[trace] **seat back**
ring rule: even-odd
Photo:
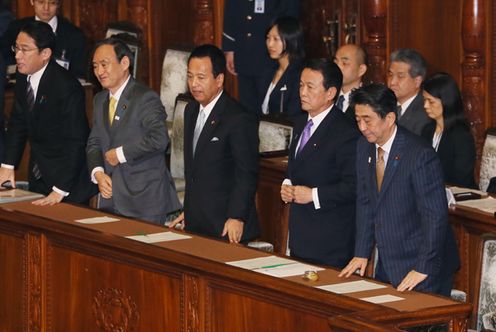
[[[482,153],[480,171],[479,190],[486,191],[490,181],[492,177],[496,176],[496,128],[492,128],[487,131],[485,142]]]
[[[172,121],[176,97],[182,93],[186,93],[188,89],[187,86],[187,60],[191,52],[173,49],[168,49],[164,57],[162,69],[160,96],[162,103],[166,109],[168,121]]]
[[[171,138],[171,146],[170,169],[172,177],[179,179],[184,179],[184,116],[185,108],[188,103],[193,100],[189,95],[183,94],[179,94],[176,99],[174,110],[172,127]]]
[[[483,330],[492,331],[496,331],[496,239],[487,239],[484,243],[482,263],[479,297],[477,325],[477,331]]]
[[[259,127],[259,137],[260,141],[259,146],[259,151],[262,152],[283,151],[288,149],[292,133],[292,126],[268,121],[261,120]]]

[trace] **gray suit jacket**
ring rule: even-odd
[[[399,119],[397,123],[407,129],[413,133],[420,136],[424,127],[431,121],[427,115],[424,109],[424,100],[421,92],[419,92],[412,102],[408,107],[402,116]]]
[[[94,99],[94,116],[92,129],[87,146],[87,155],[89,171],[99,166],[104,168],[106,174],[110,175],[112,179],[112,192],[113,196],[111,200],[102,199],[100,205],[101,209],[108,209],[130,217],[145,219],[146,216],[164,216],[168,213],[177,210],[181,207],[177,196],[172,178],[166,166],[165,151],[169,142],[166,126],[166,113],[158,95],[147,87],[130,78],[119,100],[112,126],[111,127],[108,118],[109,91],[105,90],[97,94]],[[114,167],[105,162],[104,155],[106,151],[122,146],[125,157],[127,161]]]

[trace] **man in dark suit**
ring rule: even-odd
[[[355,91],[352,95],[352,103],[355,107],[356,117],[359,128],[363,135],[357,143],[357,207],[355,256],[339,275],[348,277],[358,270],[363,277],[375,243],[378,251],[378,259],[375,275],[378,280],[390,283],[400,291],[413,290],[436,293],[447,296],[450,294],[454,273],[459,266],[458,252],[452,231],[448,222],[448,208],[443,180],[441,164],[434,150],[421,138],[396,124],[396,99],[393,91],[380,84],[373,84]]]
[[[397,114],[398,124],[418,135],[421,135],[422,130],[430,121],[424,109],[424,101],[421,90],[421,86],[426,74],[426,63],[422,56],[414,49],[398,49],[391,54],[387,77],[387,84],[390,89],[394,91],[398,102]]]
[[[350,95],[353,90],[359,88],[362,84],[362,80],[367,70],[367,62],[368,62],[366,53],[364,49],[358,45],[354,44],[345,44],[338,49],[333,60],[339,67],[343,75],[343,83],[337,99],[336,106],[341,109],[344,114],[356,125],[356,122],[353,109],[349,107],[350,103]]]
[[[343,267],[353,255],[355,224],[355,153],[356,141],[359,135],[355,125],[350,123],[340,109],[333,105],[342,83],[342,75],[338,66],[329,59],[317,59],[306,62],[302,72],[300,82],[301,107],[306,112],[295,121],[293,138],[290,149],[287,178],[281,187],[281,197],[284,202],[291,203],[289,219],[289,245],[291,256],[315,263]]]
[[[86,77],[86,63],[85,54],[86,56],[85,40],[83,32],[69,21],[60,15],[56,15],[60,4],[61,0],[30,0],[35,13],[35,17],[27,17],[12,21],[4,35],[1,44],[2,52],[8,65],[16,63],[11,53],[10,49],[23,25],[36,20],[48,23],[51,27],[56,36],[56,44],[51,57],[58,63],[67,69],[77,77]]]
[[[51,58],[55,37],[49,25],[43,22],[33,21],[23,26],[13,47],[17,63],[17,74],[15,90],[15,105],[10,119],[6,138],[5,157],[0,172],[0,184],[9,179],[14,184],[14,166],[18,165],[23,153],[26,141],[29,140],[31,151],[29,166],[29,190],[49,196],[34,203],[39,204],[54,204],[62,201],[85,203],[97,190],[90,182],[86,167],[85,148],[89,130],[85,109],[84,91],[77,79],[70,73],[55,63]]]
[[[185,192],[184,211],[169,227],[173,227],[178,223],[184,221],[186,230],[205,235],[220,238],[226,238],[232,243],[245,242],[256,237],[260,231],[255,205],[255,195],[257,187],[258,169],[258,125],[256,116],[246,111],[223,91],[226,64],[223,52],[214,45],[202,45],[193,50],[188,60],[188,86],[195,100],[186,106],[184,121],[184,155],[186,188]]]
[[[259,101],[263,100],[267,87],[263,81],[263,73],[271,67],[271,61],[268,55],[265,42],[267,30],[274,19],[284,16],[299,17],[300,7],[300,0],[226,0],[224,11],[224,27],[222,43],[222,48],[226,52],[227,68],[230,73],[237,76],[238,82],[240,103],[247,109],[255,114],[259,114]]]
[[[166,165],[165,152],[169,142],[166,125],[166,113],[158,95],[152,90],[133,79],[130,74],[133,62],[133,54],[126,44],[117,39],[109,38],[97,44],[93,56],[93,69],[95,75],[104,89],[94,97],[94,110],[93,125],[87,146],[88,165],[92,180],[97,183],[101,194],[99,208],[118,214],[160,224],[164,223],[168,214],[181,208],[172,178]]]

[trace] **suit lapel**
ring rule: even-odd
[[[405,138],[402,131],[397,127],[398,129],[389,154],[387,163],[381,188],[380,196],[383,197],[382,193],[386,192],[389,185],[390,185],[393,178],[399,167],[398,167],[401,161],[401,156],[404,149],[405,142]]]
[[[122,93],[116,106],[116,109],[112,125],[110,125],[109,116],[109,95],[106,100],[104,112],[103,112],[106,116],[106,122],[108,126],[111,138],[115,136],[121,126],[125,127],[125,123],[129,117],[128,113],[129,105],[132,95],[132,91],[134,87],[135,83],[134,79],[131,76],[128,82]]]
[[[222,92],[222,94],[218,100],[210,114],[206,120],[198,140],[195,150],[194,160],[197,156],[201,155],[205,148],[205,145],[209,142],[216,127],[219,125],[222,114],[224,112],[226,99],[225,92]],[[195,118],[195,123],[196,125],[196,120],[197,114]],[[194,126],[193,131],[194,133]]]

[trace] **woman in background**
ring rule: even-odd
[[[449,74],[443,73],[438,73],[427,79],[423,85],[424,107],[427,114],[433,121],[425,126],[422,132],[422,136],[430,141],[433,147],[437,152],[441,162],[444,174],[444,179],[446,183],[467,188],[476,188],[474,177],[474,169],[476,156],[474,139],[471,133],[465,117],[460,91],[455,81]]]
[[[277,60],[277,64],[269,71],[265,73],[264,78],[267,90],[259,94],[266,97],[260,102],[262,114],[278,114],[283,113],[290,117],[297,115],[301,112],[301,107],[299,95],[299,85],[302,62],[305,55],[303,37],[303,32],[298,20],[293,17],[279,17],[269,28],[266,37],[266,46],[271,59]]]

